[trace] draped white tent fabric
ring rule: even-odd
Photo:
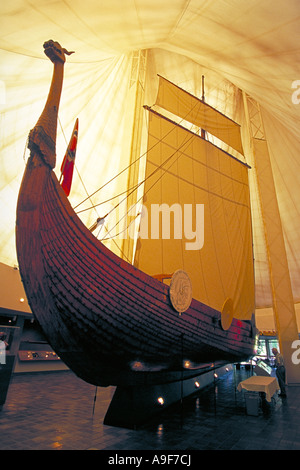
[[[48,59],[44,56],[42,45],[48,39],[57,40],[63,47],[76,52],[67,59],[59,119],[56,171],[58,175],[68,140],[77,116],[79,120],[79,140],[76,159],[76,166],[70,198],[71,204],[75,206],[126,167],[129,161],[129,146],[128,111],[133,105],[129,94],[133,51],[148,50],[145,104],[153,105],[157,89],[157,73],[201,98],[201,76],[205,75],[205,100],[243,125],[242,91],[257,101],[261,108],[270,154],[282,224],[295,303],[300,301],[300,64],[300,5],[298,0],[226,0],[103,0],[13,0],[0,3],[0,190],[1,210],[0,261],[11,266],[17,264],[14,238],[16,200],[27,156],[26,141],[29,130],[33,127],[43,107],[50,83],[52,68]],[[257,188],[250,175],[252,206],[257,308],[270,307],[272,302],[268,265],[261,213],[258,202]],[[127,176],[125,172],[91,198],[95,205],[125,191]],[[107,212],[107,206],[103,205],[96,210],[79,213],[88,227],[100,216]],[[246,146],[245,161],[249,163]]]

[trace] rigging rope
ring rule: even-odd
[[[142,154],[104,184],[90,195],[88,193],[81,178],[79,179],[81,180],[87,195],[88,196],[73,208],[74,210],[89,199],[93,205],[89,207],[76,212],[77,214],[93,209],[95,209],[97,213],[96,207],[111,201],[125,194],[127,195],[105,215],[105,218],[115,210],[132,194],[151,177],[158,171],[163,168],[180,149],[187,143],[196,136],[200,137],[196,134],[192,133],[192,137],[182,144],[180,148],[175,151],[165,162],[158,167],[149,175],[141,181],[132,187],[106,200],[94,205],[90,198],[100,191],[126,171],[133,165],[146,155],[151,150],[160,143],[175,129],[177,125],[181,125],[187,118],[191,111],[191,109],[185,117],[180,119],[178,123],[174,122],[173,128],[165,135],[154,144],[152,148],[148,149]],[[106,236],[128,215],[128,209],[126,213],[110,230],[107,230],[107,235],[100,240],[103,241],[115,238]],[[153,184],[148,190],[147,192],[151,190],[156,183],[162,178],[165,173],[162,174]],[[142,200],[146,193],[135,202],[135,203],[130,209],[136,206]],[[121,234],[132,224],[133,220],[126,228],[119,232],[115,237]],[[163,171],[166,172],[175,163],[182,154],[182,152],[168,169]],[[118,247],[121,253],[126,257],[122,250]],[[197,106],[196,102],[192,109]],[[191,125],[190,130],[195,126]],[[139,214],[134,217],[136,219]],[[101,228],[100,229],[98,235],[100,234]],[[79,175],[77,168],[76,169]]]
[[[175,163],[176,163],[181,156],[182,156],[183,152],[179,152],[182,148],[192,140],[197,134],[192,134],[188,140],[184,141],[182,145],[177,149],[159,166],[147,177],[139,183],[138,183],[137,187],[143,184],[157,172],[162,168],[164,172],[148,189],[137,201],[133,206],[134,208],[145,196],[162,178],[171,167]],[[170,161],[177,152],[180,153],[174,162],[166,169],[163,168],[163,166]],[[109,233],[128,215],[128,211],[108,232]],[[107,215],[108,215],[119,205],[133,192],[137,189],[133,189],[133,191],[114,207]],[[101,241],[106,240],[113,238],[114,237],[105,238],[101,239]],[[126,229],[129,227],[127,225]],[[122,231],[121,233],[125,230]]]
[[[74,210],[82,204],[87,200],[113,181],[123,173],[127,170],[140,159],[148,152],[146,152],[143,154],[126,167],[113,177],[96,190],[90,195],[89,195],[83,200],[79,203],[73,208]],[[84,210],[90,210],[92,207],[88,208]],[[101,203],[97,204],[99,205],[103,204]],[[79,211],[82,212],[84,211]]]
[[[147,153],[157,146],[159,144],[164,141],[167,136],[175,129],[177,125],[179,125],[184,121],[186,121],[185,117],[180,120],[178,124],[174,122],[174,127],[163,136],[159,141],[154,144],[152,148],[148,149],[136,159],[100,187],[75,206],[74,205],[74,210],[77,208],[91,197],[101,190],[130,168],[130,167],[136,163],[142,158],[147,155]],[[105,201],[103,201],[95,205],[92,202],[92,206],[89,207],[76,212],[78,214],[92,209],[110,201],[128,192],[127,198],[145,182],[147,178],[144,179],[144,180],[132,187]],[[119,203],[106,215],[108,215],[121,204]],[[154,172],[158,171],[158,167]],[[123,202],[126,198],[125,198],[120,202]],[[193,125],[189,128],[192,129]],[[152,174],[148,176],[149,178]],[[165,163],[168,161],[167,159]]]
[[[152,176],[166,164],[183,146],[197,135],[199,137],[198,135],[193,132],[191,138],[186,141],[169,157],[168,157],[166,161],[158,167],[147,177],[139,183],[134,187],[129,189],[130,192],[127,194],[128,195],[112,209],[108,212],[107,216],[114,210],[135,191],[143,184]],[[196,107],[197,103],[195,104],[185,117],[180,119],[178,123],[174,122],[174,126],[160,139],[149,149],[149,148],[139,157],[123,170],[119,174],[128,169],[132,164],[136,163],[136,162],[159,144],[164,141],[167,136],[176,128],[176,126],[181,124],[185,121],[187,121],[187,117],[190,113],[193,108]],[[125,217],[127,217],[128,212],[108,231],[108,235]],[[159,180],[163,177],[165,173],[163,173],[152,185],[147,191],[148,193]],[[133,207],[136,207],[139,202],[143,199],[146,193],[144,193],[136,202]],[[106,238],[102,238],[101,241],[109,240],[114,238],[113,236]],[[130,226],[132,222],[124,229],[120,232],[117,236],[125,231]],[[177,158],[168,169],[176,162],[181,155],[180,154]],[[195,126],[191,125],[190,130]],[[126,191],[119,194],[121,195],[128,191]],[[206,137],[200,136],[204,139]],[[117,174],[113,179],[118,176]],[[106,185],[103,185],[101,189]],[[130,210],[133,208],[131,207]],[[136,218],[139,214],[135,218]]]
[[[89,208],[91,209],[95,209],[96,212],[99,218],[99,215],[96,208],[91,199],[92,195],[89,195],[84,183],[79,172],[75,163],[74,164],[75,168],[79,178],[87,195],[87,197],[85,200],[89,199],[91,201],[92,207]],[[130,261],[122,250],[118,245],[116,241],[114,239],[113,241],[114,243],[122,255],[126,258],[129,263]],[[64,137],[66,145],[68,145],[68,144],[62,125],[59,117],[58,115],[58,119],[62,133]],[[99,236],[102,227],[101,227],[98,234]],[[107,230],[105,226],[104,228]]]
[[[157,172],[163,168],[172,158],[182,148],[188,143],[196,136],[199,137],[198,135],[192,132],[191,136],[188,140],[184,141],[182,145],[177,149],[159,166],[149,175],[140,182],[133,187],[129,189],[129,193],[115,206],[106,214],[106,218],[110,214],[135,191],[150,178]],[[130,209],[131,211],[133,207],[136,207],[145,196],[160,180],[164,175],[179,158],[183,154],[181,152],[176,159],[164,172],[148,189],[135,203]],[[111,233],[117,226],[128,214],[128,209],[126,213],[108,232],[106,236],[101,239],[103,241],[110,240],[125,232],[133,222],[133,221],[117,234],[109,237],[107,235]],[[157,141],[152,147],[145,152],[133,162],[126,168],[122,172],[124,171],[146,154],[156,146],[162,142],[163,142],[166,137],[175,129],[178,124],[174,122],[174,127],[162,138]],[[119,194],[122,195],[128,191],[125,191]],[[140,215],[141,214],[136,214],[135,219]],[[181,123],[186,119],[181,119],[180,122]],[[111,199],[113,199],[119,196],[116,196]],[[192,124],[191,130],[193,126]]]
[[[180,119],[178,124],[174,122],[174,127],[163,136],[158,142],[154,144],[152,148],[148,149],[117,174],[114,176],[91,194],[92,195],[89,195],[83,200],[73,207],[74,211],[76,209],[82,204],[113,181],[126,171],[133,165],[138,162],[141,158],[145,157],[149,151],[159,144],[164,141],[167,136],[174,130],[175,126],[180,125],[185,121],[187,121],[187,117],[190,113],[197,105],[197,103],[195,103],[195,104],[188,113],[184,117]],[[91,205],[93,206],[83,210],[91,210],[94,206],[93,204]],[[102,204],[103,203],[98,203],[97,206]],[[194,127],[191,125],[190,130]],[[122,194],[121,192],[120,195],[124,194],[125,190]]]

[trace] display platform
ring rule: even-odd
[[[267,402],[270,402],[274,394],[279,390],[280,390],[278,382],[275,377],[257,376],[252,376],[238,384],[237,388],[240,392],[243,390],[254,392],[261,392],[265,393]]]

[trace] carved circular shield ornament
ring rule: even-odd
[[[230,328],[233,318],[233,302],[231,298],[227,298],[224,303],[222,308],[221,315],[221,325],[223,329],[223,330],[227,330]]]
[[[169,290],[169,294],[172,305],[175,310],[181,314],[186,311],[189,307],[191,303],[192,299],[192,284],[190,279],[188,275],[184,270],[178,270],[174,272],[172,277]]]

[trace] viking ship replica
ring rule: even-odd
[[[186,239],[180,228],[169,236],[143,237],[147,226],[141,227],[134,264],[119,257],[102,244],[77,216],[55,174],[57,117],[62,87],[66,51],[57,42],[49,41],[43,45],[45,53],[54,64],[53,78],[45,107],[36,125],[30,133],[28,146],[30,151],[18,198],[16,228],[16,245],[21,276],[31,309],[56,353],[77,376],[96,386],[170,383],[180,377],[183,381],[212,367],[246,360],[254,354],[256,331],[254,323],[254,284],[250,203],[248,181],[248,166],[211,143],[200,134],[192,132],[170,118],[171,112],[214,135],[242,153],[240,126],[205,103],[161,77],[156,105],[169,111],[168,117],[149,108],[149,127],[144,206],[150,212],[153,204],[165,204],[171,208],[181,206],[185,222],[194,221],[189,231],[185,225]],[[151,178],[152,174],[156,177],[155,189]]]

